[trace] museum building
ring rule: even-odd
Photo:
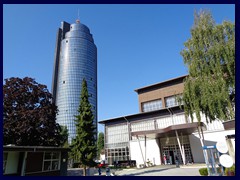
[[[99,123],[104,125],[105,143],[105,155],[106,163],[111,164],[118,161],[135,161],[137,166],[138,167],[151,165],[170,164],[175,164],[177,159],[178,159],[181,164],[194,163],[205,163],[202,146],[215,145],[217,141],[226,141],[226,138],[232,135],[235,135],[235,121],[224,122],[232,125],[225,130],[223,121],[216,120],[211,123],[207,123],[204,115],[202,113],[202,121],[200,124],[195,117],[193,121],[189,117],[185,115],[183,107],[179,102],[184,89],[184,79],[187,75],[186,75],[137,89],[135,91],[138,95],[139,113],[100,121]],[[234,147],[235,150],[235,140],[231,141]]]

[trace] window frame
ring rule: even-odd
[[[61,157],[61,153],[60,152],[52,151],[54,152],[46,152],[46,150],[43,154],[43,158],[42,171],[44,172],[53,171],[60,170],[60,166],[61,160],[60,162]],[[45,169],[45,164],[46,162],[50,162],[50,164],[49,164],[47,169]],[[53,163],[56,162],[57,162],[57,168],[53,168]],[[46,160],[46,154],[49,154],[50,153],[50,158],[47,158]],[[53,158],[53,154],[56,153],[57,155],[57,157],[55,158]]]
[[[161,98],[159,99],[152,100],[150,101],[142,102],[141,104],[142,112],[148,112],[158,110],[163,109],[163,102]]]
[[[182,95],[180,94],[178,95],[174,95],[163,98],[165,99],[165,106],[166,108],[171,107],[179,106],[181,104],[177,99],[178,97],[182,98]],[[174,98],[174,104],[171,103],[170,105],[167,104],[167,100],[171,99],[169,98]]]

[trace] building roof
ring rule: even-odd
[[[149,130],[141,131],[131,132],[131,136],[141,136],[141,137],[145,136],[149,138],[170,137],[172,137],[176,136],[175,131],[182,135],[189,135],[196,131],[199,126],[202,126],[204,130],[206,130],[206,126],[203,122],[197,123],[199,122],[192,122],[194,123],[189,123],[173,125],[167,127],[162,129]]]
[[[233,120],[226,121],[222,123],[223,125],[225,130],[230,130],[235,129],[235,119]]]
[[[98,123],[101,124],[105,124],[109,122],[127,121],[129,120],[127,119],[138,118],[142,118],[142,117],[151,115],[156,114],[167,112],[169,112],[168,108],[164,108],[166,109],[154,110],[156,111],[142,112],[138,113],[129,115],[122,116],[109,119],[99,121]],[[188,76],[189,75],[183,75],[178,77],[164,81],[154,84],[147,86],[134,90],[135,91],[138,93],[142,91],[149,90],[153,90],[151,89],[156,88],[160,86],[166,85],[172,82],[184,81],[183,80],[184,78]],[[179,106],[176,106],[174,107],[169,108],[173,110],[179,110]]]
[[[189,75],[185,75],[181,76],[174,78],[164,81],[154,84],[150,85],[140,88],[133,90],[138,93],[143,90],[146,90],[151,89],[155,87],[159,87],[160,86],[165,85],[171,82],[176,81],[183,79]]]
[[[4,151],[22,151],[35,152],[50,151],[68,151],[71,149],[69,148],[57,147],[41,146],[18,146],[10,144],[11,145],[4,145],[3,148]]]
[[[151,116],[153,115],[170,114],[169,109],[171,109],[171,111],[175,112],[184,111],[182,110],[181,110],[179,106],[173,106],[175,107],[171,107],[158,110],[146,112],[142,112],[134,114],[123,116],[118,117],[104,120],[99,121],[98,123],[101,124],[105,124],[111,122],[127,121],[136,118],[143,119],[141,118]]]

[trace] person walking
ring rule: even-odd
[[[164,163],[166,166],[167,162],[166,155],[164,153],[163,161],[164,159]]]
[[[98,167],[98,171],[100,177],[101,174],[101,167]]]
[[[179,159],[177,155],[175,157],[176,167],[179,167]]]

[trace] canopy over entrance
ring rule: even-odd
[[[185,152],[183,144],[181,144],[178,133],[179,134],[184,135],[189,135],[196,131],[198,131],[200,138],[200,129],[202,130],[207,128],[203,122],[194,122],[192,123],[180,124],[176,125],[172,125],[165,128],[160,129],[150,130],[141,131],[131,132],[131,136],[136,136],[138,140],[144,163],[145,167],[146,165],[146,138],[151,138],[156,139],[154,138],[169,137],[176,137],[179,147],[183,162],[183,164],[186,164],[185,153]],[[140,146],[139,138],[140,136],[144,137],[145,145],[145,160],[142,151],[141,144]]]
[[[143,136],[149,138],[153,138],[168,137],[172,137],[176,136],[175,131],[176,131],[180,134],[185,135],[189,135],[198,130],[198,127],[202,127],[205,131],[206,128],[206,126],[203,122],[197,123],[199,122],[194,122],[192,123],[180,124],[176,125],[172,125],[162,129],[149,130],[141,131],[131,132],[131,136]]]

